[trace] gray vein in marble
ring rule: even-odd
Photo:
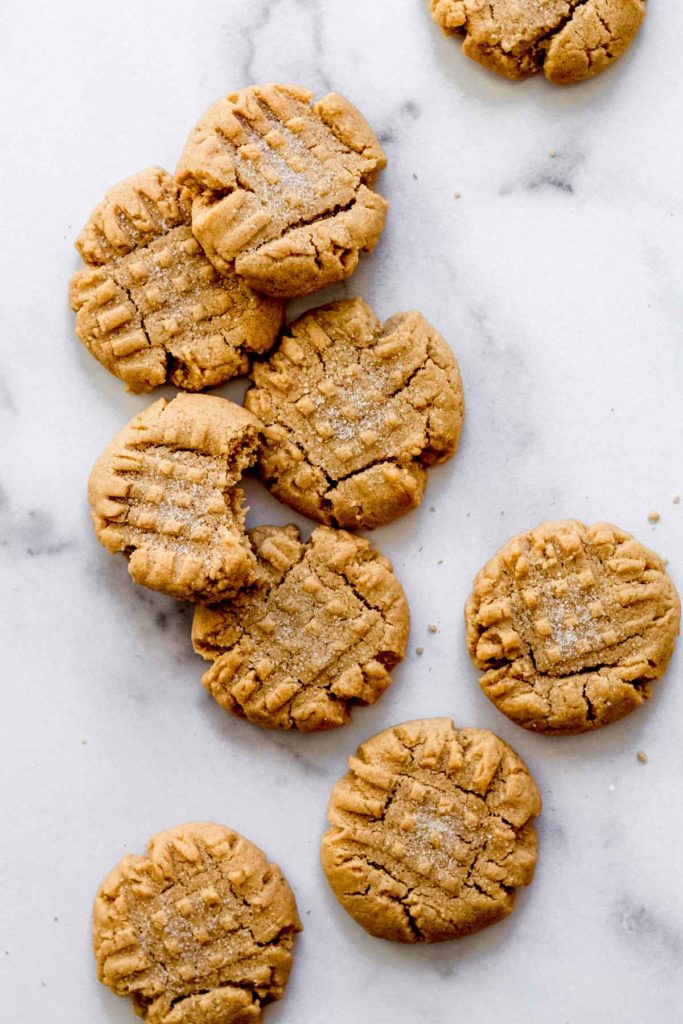
[[[612,915],[612,920],[620,936],[638,949],[639,954],[643,959],[657,961],[666,961],[669,967],[680,968],[683,963],[683,935],[680,929],[674,928],[659,912],[626,897],[617,904]]]
[[[246,52],[239,62],[243,87],[259,82],[271,81],[270,76],[261,77],[256,65],[259,48],[259,37],[267,29],[283,0],[262,0],[253,6],[255,16],[252,22],[244,31],[243,35]],[[309,25],[309,36],[316,60],[311,66],[311,72],[307,77],[307,81],[287,83],[282,84],[297,84],[323,92],[335,91],[322,65],[324,49],[322,12],[318,4],[313,4],[308,0],[294,0],[297,7],[307,18]]]
[[[36,508],[20,511],[14,510],[4,489],[0,488],[0,550],[4,550],[9,555],[16,557],[28,556],[33,557],[57,555],[74,547],[75,543],[72,539],[59,534],[52,515],[44,509]]]
[[[585,155],[580,149],[567,147],[548,154],[542,163],[534,165],[518,177],[503,184],[499,190],[499,196],[507,196],[519,191],[531,192],[548,189],[569,195],[575,194],[577,176],[585,162]]]
[[[14,414],[18,414],[18,410],[11,391],[4,377],[0,377],[0,408]]]

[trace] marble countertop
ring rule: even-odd
[[[651,702],[628,719],[593,735],[558,740],[527,734],[502,717],[481,693],[464,647],[462,609],[474,572],[508,536],[548,518],[613,519],[668,558],[679,588],[683,580],[683,484],[683,306],[681,5],[652,3],[641,36],[620,64],[593,83],[559,90],[540,80],[508,84],[468,61],[429,19],[426,0],[121,0],[115,4],[5,0],[1,13],[4,152],[2,358],[0,368],[0,565],[2,620],[0,711],[0,1015],[17,1024],[126,1024],[132,1008],[96,982],[89,946],[89,916],[94,888],[125,850],[140,851],[151,833],[184,820],[215,819],[237,828],[279,861],[295,889],[305,927],[286,999],[266,1010],[266,1024],[413,1024],[476,1020],[480,1024],[679,1024],[683,956],[681,752],[683,748],[683,653],[680,649]],[[190,609],[129,583],[124,560],[107,557],[90,529],[84,492],[88,471],[105,442],[150,399],[128,395],[77,343],[65,290],[77,262],[72,239],[109,184],[153,162],[173,169],[188,131],[209,102],[234,88],[264,79],[302,83],[321,93],[333,88],[358,104],[382,139],[390,158],[380,186],[391,202],[389,225],[377,250],[346,285],[291,305],[290,315],[332,297],[362,295],[382,317],[416,306],[444,333],[459,358],[466,391],[467,420],[458,457],[433,473],[422,509],[373,535],[406,586],[413,617],[410,652],[387,696],[340,731],[315,737],[263,732],[226,715],[198,685],[203,664],[189,645]],[[458,724],[493,728],[527,760],[543,792],[538,873],[507,921],[462,942],[410,949],[370,938],[337,906],[320,871],[317,849],[329,791],[359,741],[393,722],[429,715],[452,715]],[[251,524],[297,519],[250,481]],[[223,391],[239,398],[243,381]]]

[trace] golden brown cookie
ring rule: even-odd
[[[149,1024],[259,1024],[265,1004],[282,998],[291,968],[293,939],[301,927],[293,894],[281,871],[256,846],[226,827],[210,823],[195,823],[174,827],[151,838],[146,855],[127,855],[105,878],[97,894],[93,911],[93,941],[99,979],[117,994],[131,997],[136,1012]]]
[[[363,743],[349,760],[350,771],[334,786],[328,810],[331,827],[322,837],[322,863],[329,882],[342,907],[372,935],[400,942],[432,942],[462,937],[498,921],[512,911],[516,889],[532,882],[537,854],[536,833],[532,820],[541,812],[540,794],[525,764],[502,740],[486,730],[456,728],[448,717],[407,722],[386,730]]]
[[[544,523],[532,531],[512,538],[479,572],[465,610],[468,650],[483,675],[479,681],[485,694],[510,719],[528,729],[554,734],[577,733],[604,726],[625,716],[651,696],[652,684],[664,674],[680,626],[680,600],[661,559],[624,531],[605,522],[589,526],[570,520]]]
[[[193,192],[192,228],[210,259],[221,272],[233,270],[253,287],[270,295],[288,297],[303,295],[348,277],[357,267],[360,252],[373,249],[383,229],[388,203],[370,187],[387,160],[378,140],[358,111],[345,99],[333,93],[312,104],[312,93],[299,87],[271,84],[246,88],[219,100],[203,115],[190,136],[177,169],[178,180]]]
[[[409,629],[409,611],[405,596],[389,562],[364,540],[343,531],[318,526],[307,543],[302,542],[297,527],[262,526],[248,533],[259,564],[258,582],[227,604],[196,609],[193,627],[193,645],[198,654],[215,662],[202,679],[205,686],[222,707],[263,727],[319,731],[343,725],[349,721],[353,704],[373,704],[391,683],[390,670],[404,657]]]
[[[254,387],[247,392],[244,404],[266,424],[258,460],[260,475],[275,497],[303,514],[324,523],[353,528],[370,528],[389,522],[420,504],[427,480],[427,467],[446,461],[456,452],[464,413],[463,394],[457,363],[447,343],[418,312],[398,314],[382,325],[367,304],[357,299],[333,303],[308,313],[292,325],[271,358],[253,368]]]
[[[89,482],[88,495],[98,540],[112,553],[123,552],[129,557],[129,573],[136,582],[175,597],[211,603],[231,596],[248,582],[256,563],[244,530],[243,492],[236,486],[244,470],[255,458],[261,424],[246,410],[220,397],[182,394],[169,403],[161,398],[131,420],[112,440],[93,467]]]
[[[598,75],[624,52],[637,33],[645,13],[645,0],[430,0],[431,15],[445,33],[464,36],[463,50],[471,58],[499,74],[512,79],[521,79],[542,70],[549,81],[559,84],[569,84]]]
[[[77,272],[71,280],[70,297],[76,316],[76,332],[91,353],[109,370],[124,381],[132,392],[146,392],[166,382],[191,391],[217,385],[249,369],[249,354],[265,352],[274,342],[284,315],[281,302],[258,294],[227,268],[221,276],[206,257],[191,231],[191,202],[187,190],[181,189],[174,178],[158,167],[151,167],[118,183],[94,211],[75,244],[89,268]]]

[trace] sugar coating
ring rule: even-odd
[[[447,35],[464,36],[463,51],[475,61],[508,78],[519,80],[542,70],[549,81],[559,84],[568,84],[592,77],[602,72],[625,51],[639,30],[646,9],[644,0],[514,0],[495,0],[485,3],[480,0],[429,0],[432,17]]]
[[[512,911],[516,889],[532,882],[536,858],[536,835],[533,821],[542,807],[538,790],[524,763],[502,740],[486,730],[457,729],[449,718],[411,721],[388,729],[363,743],[349,760],[349,771],[334,787],[327,812],[331,827],[322,837],[322,865],[338,901],[360,925],[375,936],[402,942],[432,942],[461,937],[498,921]]]
[[[651,696],[652,684],[664,674],[680,627],[680,600],[661,559],[624,531],[606,522],[588,526],[576,521],[549,522],[511,539],[478,574],[465,610],[468,649],[475,663],[484,673],[479,681],[485,693],[509,718],[528,729],[558,734],[581,732],[603,726],[625,716]]]
[[[91,353],[134,392],[147,392],[167,381],[190,392],[217,385],[249,370],[249,355],[266,351],[274,342],[283,318],[282,302],[260,295],[229,270],[219,274],[206,257],[191,231],[191,205],[189,193],[162,169],[153,166],[118,183],[95,210],[75,244],[89,268],[75,273],[70,286],[71,306],[77,312],[76,332]]]
[[[230,829],[211,823],[196,823],[174,827],[151,838],[146,855],[127,855],[105,879],[98,890],[93,911],[93,941],[99,979],[117,994],[131,997],[136,1011],[148,1024],[259,1024],[263,1005],[282,997],[290,973],[294,936],[301,928],[294,897],[282,873],[257,847]]]
[[[368,305],[359,299],[333,303],[310,312],[293,323],[273,354],[253,368],[254,387],[247,392],[244,404],[266,425],[258,462],[260,475],[274,496],[301,513],[326,524],[352,528],[371,528],[388,522],[421,504],[429,466],[447,461],[457,449],[464,413],[462,388],[457,363],[450,348],[434,328],[417,312],[398,314],[382,325]]]
[[[262,293],[290,297],[307,293],[348,277],[358,265],[360,251],[373,249],[384,227],[387,202],[370,187],[387,160],[383,148],[359,112],[342,97],[332,93],[313,104],[310,91],[293,86],[271,84],[249,87],[217,101],[199,121],[188,140],[176,172],[179,181],[193,193],[192,227],[212,263],[222,272],[230,268]]]
[[[135,417],[108,445],[91,471],[88,492],[97,539],[112,553],[123,552],[129,557],[129,573],[136,582],[175,597],[191,600],[216,601],[231,595],[248,582],[256,562],[244,532],[243,492],[236,486],[245,468],[255,460],[260,422],[242,408],[220,397],[180,394],[170,403],[161,398]]]
[[[209,693],[227,710],[260,726],[313,732],[337,727],[349,722],[353,705],[374,703],[391,683],[390,671],[405,655],[409,626],[409,611],[405,596],[389,562],[359,536],[319,526],[304,544],[296,527],[267,527],[251,530],[249,536],[258,561],[257,581],[229,602],[211,608],[197,607],[193,627],[194,650],[214,662],[202,680]]]

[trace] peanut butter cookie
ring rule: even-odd
[[[132,392],[146,392],[166,382],[191,391],[214,386],[249,370],[249,354],[265,352],[274,342],[284,315],[281,302],[258,294],[226,267],[221,276],[206,257],[191,231],[191,200],[188,192],[163,170],[153,166],[117,184],[95,210],[75,244],[89,268],[77,272],[71,280],[70,297],[76,316],[76,332],[90,352],[110,371],[124,381]]]
[[[215,662],[202,679],[206,688],[224,708],[261,726],[312,732],[341,726],[350,720],[353,704],[373,704],[391,683],[390,670],[404,657],[409,627],[409,612],[404,593],[387,560],[362,539],[342,531],[319,526],[305,544],[295,526],[281,527],[259,527],[249,534],[259,565],[258,582],[228,603],[211,608],[197,607],[193,627],[193,641],[196,652]]]
[[[624,717],[651,696],[652,684],[664,674],[680,626],[680,600],[661,559],[623,530],[603,522],[589,527],[572,520],[545,523],[530,532],[513,537],[479,572],[465,610],[468,650],[483,675],[479,681],[485,694],[508,718],[528,729],[553,734],[578,733],[603,726]]]
[[[265,1004],[282,998],[291,971],[293,938],[301,928],[294,896],[279,868],[268,862],[262,851],[232,830],[209,822],[177,826],[151,838],[146,855],[127,855],[104,880],[96,896],[93,913],[93,941],[99,979],[118,995],[131,997],[135,1011],[149,1024],[259,1024]]]
[[[245,514],[242,491],[235,486],[245,468],[253,462],[258,444],[259,421],[244,409],[220,397],[180,394],[170,403],[161,398],[131,420],[106,448],[91,471],[88,492],[97,539],[112,553],[123,552],[129,556],[129,573],[136,582],[178,598],[211,602],[231,596],[248,581],[256,562],[243,528]]]
[[[521,79],[543,70],[548,81],[559,84],[571,84],[597,75],[623,54],[639,30],[645,11],[645,0],[430,0],[431,15],[445,33],[464,36],[463,49],[468,56],[497,73],[512,79]]]
[[[358,299],[334,303],[308,313],[289,327],[288,333],[269,360],[253,367],[254,388],[247,392],[244,404],[266,424],[258,461],[261,477],[275,497],[303,514],[324,523],[353,528],[370,528],[389,522],[420,504],[427,480],[427,467],[448,460],[457,449],[464,411],[462,387],[455,357],[443,339],[417,311],[395,315],[383,326],[367,304]]]
[[[297,87],[271,84],[246,88],[218,101],[204,114],[191,134],[177,169],[178,180],[193,192],[192,224],[194,233],[219,272],[233,270],[255,288],[270,295],[288,297],[306,294],[348,277],[356,268],[360,252],[375,247],[384,226],[388,203],[370,187],[387,160],[379,142],[359,112],[343,98],[333,93],[311,105],[312,92]]]
[[[536,833],[532,821],[541,810],[539,792],[525,764],[502,740],[486,730],[456,729],[448,717],[404,723],[384,731],[363,743],[349,760],[350,771],[334,786],[328,810],[331,829],[322,836],[322,864],[331,886],[342,907],[372,935],[400,942],[433,942],[461,937],[499,921],[512,911],[516,889],[532,882],[537,854]]]

